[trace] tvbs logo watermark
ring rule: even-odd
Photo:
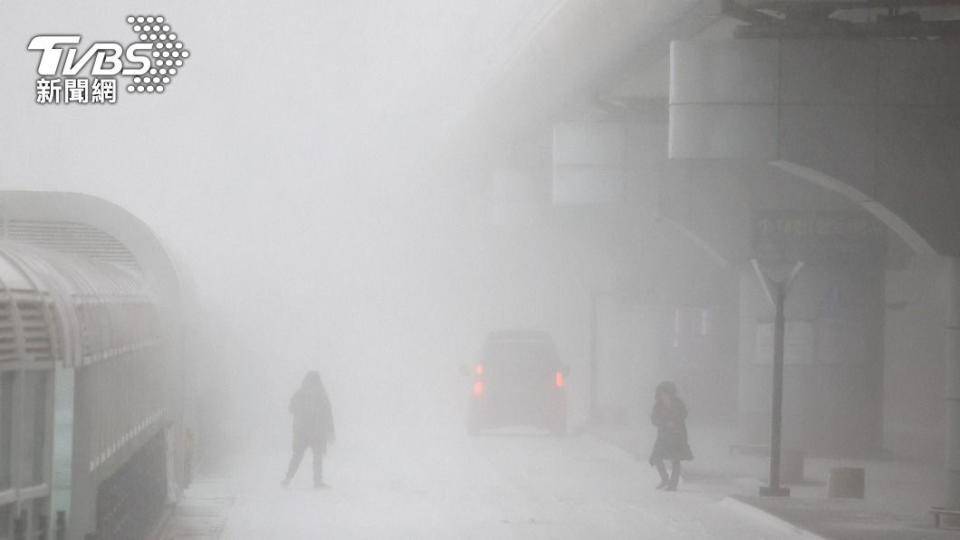
[[[36,80],[36,104],[112,104],[117,102],[119,89],[125,87],[127,94],[163,94],[191,54],[163,16],[130,15],[125,19],[138,39],[125,45],[115,42],[94,42],[82,52],[79,47],[81,35],[36,35],[27,46],[27,50],[40,52],[37,74],[41,77]]]

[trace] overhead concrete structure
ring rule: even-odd
[[[946,335],[945,346],[947,418],[948,427],[946,459],[949,479],[947,506],[960,509],[960,348],[958,344],[957,299],[960,286],[956,257],[960,254],[960,140],[960,75],[954,67],[960,64],[960,44],[947,40],[780,40],[764,39],[674,43],[671,49],[670,154],[672,158],[756,160],[766,162],[842,195],[882,221],[918,254],[947,256]]]
[[[960,74],[949,68],[960,64],[960,45],[951,41],[896,41],[796,40],[675,41],[671,49],[670,123],[670,157],[675,158],[726,158],[764,160],[843,194],[885,223],[918,252],[960,256],[960,200],[957,185],[960,156],[955,150],[960,137]]]

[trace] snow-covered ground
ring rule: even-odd
[[[428,429],[424,432],[358,437],[332,448],[325,462],[329,489],[312,489],[309,455],[290,489],[279,485],[288,455],[279,451],[266,451],[236,458],[230,483],[238,498],[230,510],[223,538],[230,540],[345,538],[598,538],[769,539],[810,538],[757,512],[742,511],[718,489],[687,482],[677,493],[656,492],[657,475],[646,463],[588,435],[557,438],[531,430],[513,430],[471,438],[454,430]]]

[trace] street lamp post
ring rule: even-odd
[[[756,272],[767,297],[774,304],[776,311],[774,326],[774,349],[773,354],[771,421],[770,462],[769,485],[760,488],[758,493],[762,496],[770,496],[783,497],[790,495],[790,489],[780,485],[782,438],[783,373],[784,354],[785,316],[784,306],[789,287],[803,266],[803,262],[798,262],[785,280],[775,281],[764,275],[755,258],[751,262]]]

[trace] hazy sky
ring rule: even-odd
[[[409,248],[408,235],[419,235],[418,222],[461,202],[444,199],[458,188],[429,186],[436,181],[424,177],[424,158],[434,158],[438,139],[466,112],[485,78],[554,1],[532,0],[494,7],[485,2],[447,2],[428,0],[409,2],[166,2],[163,13],[193,55],[163,96],[121,96],[113,107],[61,107],[33,105],[38,55],[25,50],[30,37],[39,33],[81,33],[85,42],[97,39],[126,41],[134,37],[123,21],[128,14],[156,8],[145,2],[30,2],[6,0],[0,3],[0,148],[0,186],[11,188],[82,191],[121,204],[152,226],[184,263],[205,294],[222,285],[232,294],[240,264],[255,284],[264,278],[301,279],[329,269],[335,279],[356,279],[355,256],[368,263],[374,251],[382,264]],[[339,261],[352,269],[346,274],[334,270]]]
[[[558,0],[450,2],[441,0],[305,2],[164,2],[161,14],[155,3],[110,1],[90,3],[0,0],[0,185],[4,189],[64,190],[88,193],[115,202],[145,221],[164,241],[192,283],[198,304],[211,315],[211,361],[226,365],[280,362],[290,373],[275,383],[277,396],[322,356],[327,371],[336,372],[336,362],[353,366],[341,378],[389,372],[376,367],[408,355],[443,356],[451,367],[471,361],[461,351],[476,349],[483,333],[499,323],[541,325],[571,298],[558,273],[544,278],[537,265],[555,264],[561,255],[546,256],[487,230],[488,202],[474,179],[435,176],[430,166],[441,156],[444,140]],[[121,92],[116,106],[41,106],[34,103],[38,54],[25,49],[34,34],[82,34],[84,44],[97,40],[127,42],[136,38],[124,20],[130,14],[164,15],[192,55],[163,95],[135,96]],[[530,302],[510,292],[517,289],[546,301]],[[495,316],[484,307],[508,299]],[[254,375],[244,385],[264,383]]]

